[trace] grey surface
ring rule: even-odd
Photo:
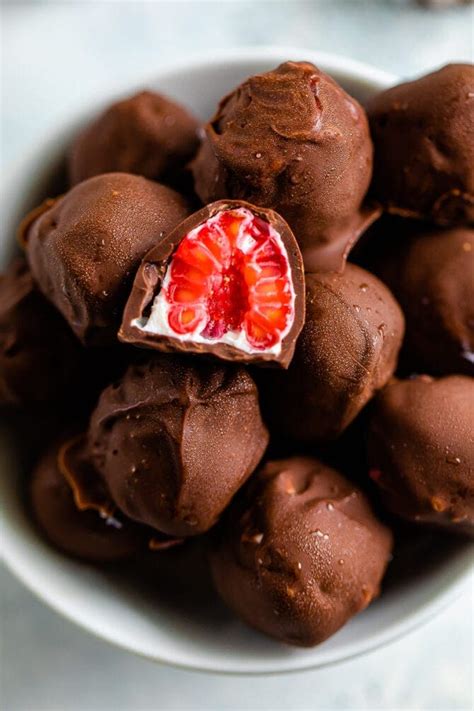
[[[3,49],[2,104],[3,160],[13,160],[61,117],[72,115],[88,96],[94,97],[105,89],[111,93],[128,78],[134,84],[138,77],[152,75],[154,67],[170,63],[183,56],[227,47],[275,44],[331,51],[369,62],[400,75],[415,74],[450,60],[468,60],[472,57],[471,8],[467,6],[443,10],[426,10],[407,0],[309,0],[302,2],[298,0],[248,2],[219,0],[212,2],[189,1],[153,2],[17,2],[3,3],[2,41]]]
[[[162,710],[225,711],[232,709],[255,709],[269,711],[315,709],[392,709],[469,710],[472,705],[471,677],[472,653],[472,588],[453,606],[440,616],[404,639],[359,659],[319,671],[260,678],[224,677],[185,672],[163,667],[113,648],[83,632],[45,607],[20,585],[5,569],[1,571],[4,656],[2,667],[3,685],[3,711],[140,711]]]
[[[1,159],[3,167],[17,159],[59,120],[73,115],[85,99],[96,97],[104,90],[111,93],[128,78],[134,84],[139,76],[151,76],[155,67],[171,63],[178,57],[203,52],[212,53],[213,48],[276,44],[332,51],[372,63],[397,74],[411,76],[451,60],[472,60],[472,8],[464,7],[430,12],[404,0],[301,2],[112,2],[38,2],[2,4],[2,76]],[[173,709],[256,709],[300,711],[304,709],[471,709],[473,704],[473,587],[469,585],[463,598],[428,625],[387,648],[335,668],[276,678],[246,679],[198,675],[165,668],[116,650],[84,633],[43,606],[5,570],[1,568],[2,678],[0,705],[4,711],[85,711]]]

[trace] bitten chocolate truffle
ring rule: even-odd
[[[308,647],[321,643],[346,623],[351,616],[364,609],[379,592],[381,580],[390,557],[392,541],[390,530],[377,520],[364,494],[339,473],[315,459],[295,457],[290,459],[270,462],[252,478],[248,485],[232,504],[224,519],[224,524],[216,531],[210,556],[212,574],[217,590],[228,606],[250,625],[271,636],[290,644]]]
[[[467,228],[442,229],[418,231],[414,236],[405,240],[397,239],[396,247],[383,257],[377,268],[381,277],[390,287],[399,301],[406,319],[405,358],[412,371],[441,375],[448,374],[465,374],[474,375],[474,230]]]
[[[170,356],[157,356],[144,364],[130,367],[122,380],[104,391],[91,418],[89,433],[90,452],[117,506],[128,516],[170,535],[187,536],[204,532],[214,524],[235,493],[253,471],[264,453],[268,440],[268,434],[261,420],[256,386],[244,368],[182,359]]]
[[[83,366],[83,358],[80,345],[62,318],[35,287],[31,273],[23,259],[17,259],[0,278],[0,405],[12,405],[22,407],[31,407],[47,403],[51,404],[63,399],[65,392],[75,392],[78,376]]]
[[[375,152],[372,192],[388,211],[404,216],[425,219],[440,225],[465,225],[474,223],[474,144],[472,130],[474,119],[474,66],[467,64],[452,64],[418,79],[396,86],[373,97],[367,107]]]
[[[119,338],[124,341],[170,352],[177,351],[211,354],[226,360],[276,364],[287,367],[293,355],[296,340],[303,326],[305,309],[303,265],[299,247],[287,223],[277,213],[239,201],[218,201],[198,211],[183,222],[146,255],[137,273],[131,295],[126,306]]]
[[[378,395],[374,402],[369,437],[369,457],[372,468],[371,477],[378,486],[384,503],[393,513],[417,523],[443,526],[450,531],[474,535],[474,436],[473,423],[474,379],[464,376],[450,376],[436,380],[425,375],[408,380],[392,382]]]
[[[146,252],[189,214],[187,202],[177,193],[166,187],[137,176],[121,173],[112,173],[94,177],[79,184],[62,197],[46,204],[43,212],[35,211],[33,219],[25,221],[22,234],[33,275],[44,295],[58,308],[79,338],[88,345],[109,345],[115,341],[123,310],[137,268]]]
[[[108,109],[85,128],[75,141],[69,154],[69,168],[71,183],[74,184],[99,174],[113,172],[123,172],[136,174],[165,183],[175,183],[185,166],[195,153],[199,144],[198,131],[199,123],[185,108],[165,96],[149,91],[144,91],[111,105]]]
[[[370,182],[372,169],[372,146],[366,116],[361,106],[332,79],[312,64],[304,62],[286,62],[271,72],[251,77],[221,101],[215,115],[205,128],[205,137],[192,166],[195,182],[195,190],[204,203],[223,198],[243,199],[260,206],[274,209],[287,220],[300,245],[307,270],[340,269],[352,245],[363,230],[375,217],[375,212],[360,207]]]
[[[30,485],[30,498],[34,516],[39,526],[50,543],[62,551],[75,557],[94,562],[105,562],[129,558],[138,551],[142,541],[135,524],[129,524],[121,517],[109,516],[101,517],[96,510],[79,510],[75,504],[72,489],[60,469],[59,456],[64,442],[59,442],[52,446],[40,460],[33,473]]]
[[[306,274],[306,322],[296,346],[295,355],[287,373],[269,372],[262,373],[261,380],[263,399],[263,410],[271,431],[301,441],[322,441],[337,438],[352,421],[377,390],[384,386],[394,372],[404,332],[403,314],[389,290],[372,274],[348,262],[342,274],[320,273]]]

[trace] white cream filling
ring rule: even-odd
[[[202,334],[206,327],[206,319],[203,319],[193,332],[184,334],[178,334],[170,327],[168,318],[171,305],[166,296],[171,279],[170,274],[170,265],[168,267],[159,292],[154,299],[149,317],[136,319],[131,323],[135,327],[153,335],[170,337],[183,342],[190,342],[209,345],[220,343],[229,345],[248,354],[266,354],[278,356],[281,352],[281,345],[291,328],[294,318],[295,294],[289,264],[288,254],[280,235],[268,222],[270,235],[276,242],[282,255],[285,259],[286,267],[286,283],[290,293],[290,316],[285,328],[281,333],[279,341],[270,348],[260,349],[254,347],[249,343],[244,329],[236,331],[228,331],[218,338],[214,339],[206,337]],[[246,228],[253,218],[253,214],[245,208],[239,208],[235,211],[245,218],[241,225],[237,241],[238,248],[245,254],[249,253],[254,246],[255,242],[252,236],[246,232]],[[219,213],[188,233],[188,238],[198,237],[203,226],[218,222],[219,218]],[[272,280],[266,278],[267,283]]]

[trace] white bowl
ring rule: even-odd
[[[155,660],[190,669],[234,673],[275,673],[308,669],[340,661],[382,645],[400,636],[429,618],[457,596],[468,575],[472,559],[472,548],[465,542],[440,542],[430,536],[420,539],[412,568],[388,584],[382,597],[325,643],[311,650],[293,649],[266,638],[243,625],[212,598],[206,604],[198,593],[195,607],[159,592],[153,573],[142,578],[139,570],[104,570],[71,560],[54,551],[39,537],[26,512],[21,484],[20,453],[4,431],[0,443],[0,496],[3,511],[2,536],[4,558],[8,565],[27,586],[53,608],[92,633],[121,647]],[[361,100],[393,83],[396,78],[372,67],[342,57],[292,48],[264,48],[215,53],[212,58],[186,62],[172,69],[160,70],[134,87],[123,86],[124,94],[145,86],[167,93],[188,105],[203,119],[210,116],[218,99],[247,76],[267,70],[288,59],[312,61],[333,76],[352,94]],[[112,99],[105,91],[98,104],[90,107],[71,125],[60,125],[49,140],[42,141],[35,152],[25,157],[7,177],[4,196],[0,258],[4,264],[12,248],[14,229],[22,215],[42,198],[71,138],[82,121]],[[191,578],[188,585],[193,593],[195,583]]]

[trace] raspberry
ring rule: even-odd
[[[278,348],[293,323],[295,298],[288,258],[285,247],[278,232],[267,222],[243,207],[222,210],[192,230],[183,238],[172,257],[164,278],[162,288],[152,308],[162,310],[167,326],[175,337],[196,337],[204,341],[227,341],[229,337],[238,339],[243,351],[261,351]]]

